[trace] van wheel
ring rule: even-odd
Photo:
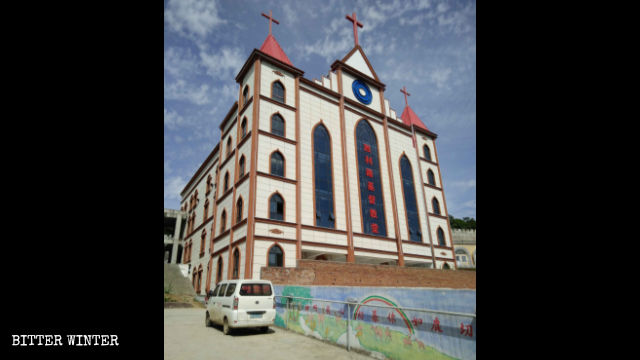
[[[223,327],[223,331],[224,335],[229,335],[230,331],[227,318],[224,319]]]
[[[206,313],[205,321],[205,325],[206,327],[210,327],[212,324],[210,319],[210,315],[208,311]]]

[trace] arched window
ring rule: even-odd
[[[212,187],[212,177],[210,173],[207,178],[206,187],[206,194],[207,196],[210,192]]]
[[[245,167],[245,159],[244,155],[242,155],[239,161],[239,167],[238,174],[238,178],[241,178],[243,175],[244,177]]]
[[[277,101],[284,103],[285,101],[285,89],[281,82],[279,81],[275,81],[272,85],[272,91],[271,98]]]
[[[441,246],[446,246],[444,231],[439,227],[437,231],[438,245]]]
[[[197,293],[199,294],[201,293],[202,273],[202,265],[200,265],[197,272]]]
[[[219,257],[218,260],[216,278],[216,284],[220,282],[222,280],[223,262],[222,257]]]
[[[227,157],[230,156],[231,152],[232,144],[232,140],[231,135],[228,139],[227,144],[227,150],[226,155]]]
[[[205,245],[206,233],[206,229],[204,229],[201,234],[200,254],[202,256],[205,252]]]
[[[239,250],[236,248],[233,254],[233,269],[232,278],[234,279],[238,279],[239,275],[240,254]]]
[[[243,216],[242,212],[243,210],[243,199],[240,197],[237,202],[236,207],[236,223],[238,223],[242,220]]]
[[[285,135],[285,131],[284,120],[281,115],[280,115],[276,113],[272,115],[271,120],[271,132],[272,134],[284,137]]]
[[[450,268],[449,264],[448,263],[444,263],[443,267],[441,268],[445,270],[449,270]]]
[[[224,183],[223,192],[226,192],[228,190],[229,184],[229,173],[228,170],[225,174],[224,179]]]
[[[285,176],[284,158],[282,154],[278,151],[276,151],[271,154],[270,159],[270,174],[283,177]]]
[[[428,183],[429,185],[436,186],[435,177],[433,172],[430,168],[427,173]]]
[[[424,145],[423,148],[424,152],[424,156],[427,160],[431,161],[432,160],[430,150],[428,146],[426,145]]]
[[[409,241],[422,242],[421,235],[421,229],[419,219],[413,176],[411,165],[407,157],[403,155],[400,160],[401,175],[402,181],[404,200],[406,212],[407,223],[409,231]]]
[[[432,205],[434,214],[439,215],[441,215],[440,206],[439,207],[439,202],[435,196],[432,200]]]
[[[241,138],[244,138],[246,136],[247,130],[247,121],[246,117],[242,120],[241,127]]]
[[[270,249],[268,253],[268,266],[271,267],[282,267],[284,263],[284,257],[283,259],[284,253],[282,249],[279,245],[275,244]]]
[[[328,132],[324,125],[319,124],[313,132],[313,151],[315,191],[315,212],[316,226],[331,228],[335,228],[335,220],[333,198],[332,162],[331,155],[331,140]]]
[[[360,189],[363,231],[364,233],[372,235],[383,236],[387,236],[382,190],[380,165],[377,139],[374,131],[370,124],[365,120],[360,120],[355,128],[358,171],[358,177]]]
[[[284,200],[278,193],[274,193],[269,200],[269,218],[275,220],[284,220]]]
[[[204,207],[203,221],[206,221],[208,214],[209,203],[209,199],[207,198],[205,202]]]
[[[220,233],[224,232],[226,229],[226,210],[227,209],[223,210],[221,215],[220,222]]]
[[[243,106],[246,105],[248,98],[249,90],[249,86],[247,85],[245,85],[244,89],[242,94],[243,98],[242,102]]]

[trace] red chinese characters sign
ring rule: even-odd
[[[381,177],[378,146],[376,137],[373,130],[368,122],[363,120],[359,122],[356,128],[356,142],[360,191],[362,211],[362,216],[363,232],[372,235],[386,236],[386,226],[384,218],[384,206],[381,182]]]

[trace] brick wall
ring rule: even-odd
[[[261,279],[270,280],[273,284],[282,285],[366,286],[387,287],[420,287],[466,289],[476,289],[476,271],[446,270],[379,265],[357,264],[325,261],[307,260],[298,260],[296,268],[261,267]]]

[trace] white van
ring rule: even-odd
[[[273,325],[276,313],[276,304],[272,285],[270,281],[264,280],[255,280],[242,279],[238,280],[228,280],[220,282],[215,289],[209,291],[206,309],[205,325],[210,327],[213,322],[222,325],[224,334],[228,335],[232,328],[259,327],[264,332],[268,331],[268,326]]]

